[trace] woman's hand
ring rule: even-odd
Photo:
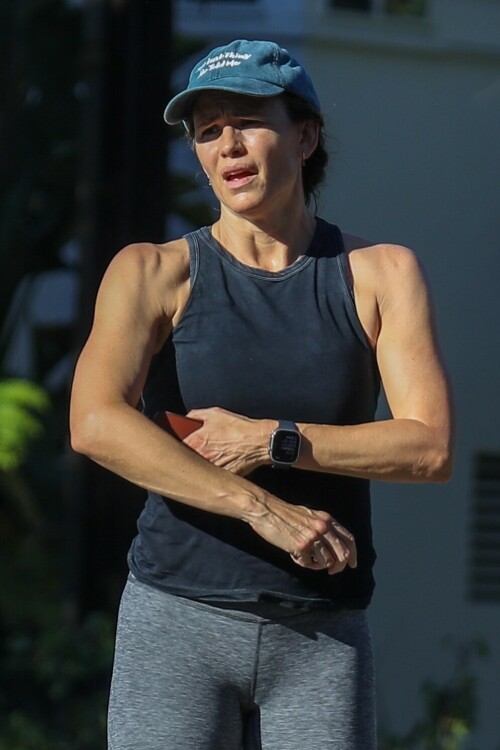
[[[292,505],[270,495],[259,511],[253,513],[245,519],[256,532],[267,541],[288,552],[297,565],[314,570],[327,570],[330,575],[340,572],[347,566],[355,568],[357,564],[357,552],[354,536],[326,512],[314,510],[304,506]]]
[[[259,504],[258,510],[245,518],[255,532],[267,541],[290,554],[294,562],[299,566],[315,570],[327,570],[330,575],[340,572],[347,566],[354,568],[357,563],[356,545],[353,535],[326,512],[291,504],[272,496],[267,496],[264,502]],[[203,426],[190,434],[183,442],[213,464],[245,477],[260,465],[269,464],[269,436],[277,424],[272,420],[256,420],[216,407],[192,410],[186,415],[203,421]]]
[[[269,438],[273,428],[274,420],[256,420],[230,412],[219,407],[191,410],[186,416],[202,420],[204,425],[192,433],[183,441],[186,445],[213,464],[230,471],[241,476],[246,476],[260,466],[269,462],[268,446]]]

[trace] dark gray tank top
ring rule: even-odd
[[[152,418],[157,411],[168,410],[184,413],[193,408],[217,406],[254,418],[286,419],[298,422],[346,425],[373,421],[379,390],[379,377],[374,356],[356,313],[341,234],[338,228],[318,218],[316,230],[308,252],[288,267],[276,273],[250,267],[239,262],[214,239],[208,226],[187,235],[190,252],[191,292],[184,314],[160,353],[153,360],[143,394],[144,413]],[[279,598],[331,602],[343,607],[366,607],[374,589],[372,569],[375,558],[371,532],[369,482],[362,479],[294,469],[282,470],[262,466],[248,478],[285,501],[328,511],[354,534],[358,549],[358,568],[335,575],[303,569],[294,564],[288,554],[263,541],[246,523],[199,510],[151,493],[138,522],[138,532],[129,554],[130,569],[138,579],[178,595],[209,600],[254,600]]]

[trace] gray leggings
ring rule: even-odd
[[[365,611],[319,611],[293,610],[277,604],[243,606],[237,609],[201,603],[169,595],[129,578],[124,591],[119,615],[114,668],[110,698],[108,733],[110,750],[313,750],[375,750],[374,677],[370,634]]]

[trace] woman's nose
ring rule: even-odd
[[[229,156],[243,152],[244,148],[241,137],[241,131],[231,125],[227,125],[223,129],[221,136],[221,151],[224,155]]]

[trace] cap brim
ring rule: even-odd
[[[196,87],[182,92],[176,95],[168,104],[164,112],[164,118],[167,123],[173,125],[188,119],[197,96],[204,91],[223,91],[250,96],[261,97],[275,96],[284,93],[284,89],[280,86],[268,82],[256,81],[246,78],[239,79],[235,77],[226,80],[212,81],[209,85]]]

